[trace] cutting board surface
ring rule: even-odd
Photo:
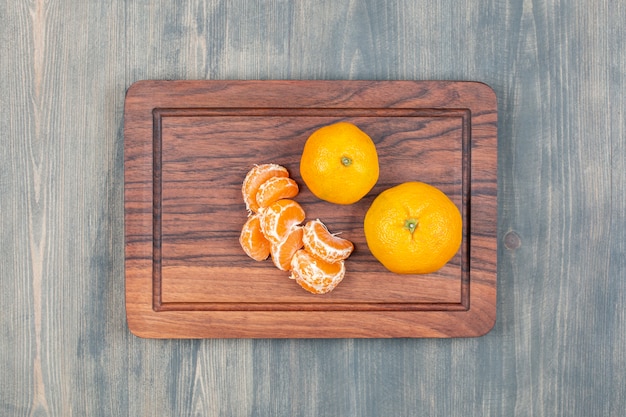
[[[125,106],[125,206],[126,306],[129,328],[136,336],[152,338],[213,338],[236,337],[272,338],[387,337],[463,337],[484,335],[494,324],[496,307],[497,141],[497,104],[492,89],[479,82],[398,81],[140,81],[128,88]],[[239,232],[247,217],[240,186],[249,168],[260,163],[275,163],[285,166],[301,188],[296,199],[305,209],[308,219],[320,218],[330,229],[355,243],[355,251],[346,262],[347,275],[335,290],[325,295],[312,295],[301,288],[270,261],[256,262],[246,256],[239,245]],[[373,258],[366,245],[362,227],[363,217],[374,198],[383,190],[404,181],[427,181],[443,190],[461,210],[464,222],[463,244],[454,258],[438,272],[426,275],[399,275],[390,273]],[[379,153],[380,179],[372,191],[358,203],[344,207],[323,202],[312,195],[299,175],[299,158],[307,137],[317,128],[339,121],[353,122],[372,137]]]

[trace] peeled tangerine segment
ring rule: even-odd
[[[285,199],[294,197],[298,194],[299,190],[297,183],[293,179],[286,177],[272,177],[260,185],[260,186],[256,194],[256,202],[260,208],[264,208],[281,199]]]
[[[246,209],[252,212],[257,212],[260,207],[256,200],[258,191],[262,184],[271,178],[276,177],[289,177],[289,173],[285,167],[275,164],[268,164],[256,165],[249,171],[244,179],[242,186],[242,191],[243,199],[246,205]]]
[[[303,230],[302,226],[295,226],[285,237],[281,242],[277,243],[271,244],[271,256],[275,266],[282,271],[287,271],[291,270],[291,262],[294,255],[297,251],[303,247],[302,237],[303,235]]]
[[[292,272],[290,278],[294,279],[304,289],[314,294],[324,294],[331,291],[343,280],[345,273],[345,266],[344,261],[330,263],[315,257],[304,249],[300,249],[294,255],[291,262]]]
[[[303,243],[308,252],[319,258],[332,263],[348,258],[354,249],[353,243],[346,239],[344,239],[330,233],[326,226],[318,219],[307,222],[304,228]]]
[[[276,244],[282,241],[294,226],[301,224],[305,218],[305,212],[301,206],[296,201],[288,199],[283,199],[275,202],[266,208],[261,209],[260,215],[261,225],[261,229],[265,237],[272,243]]]
[[[254,214],[247,218],[247,220],[242,229],[239,240],[241,246],[246,254],[251,258],[257,261],[262,261],[268,258],[271,247],[270,243],[265,237],[261,229],[260,219],[258,215]]]

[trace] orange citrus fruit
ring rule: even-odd
[[[319,128],[307,139],[301,156],[300,173],[303,180],[314,195],[323,200],[338,204],[351,204],[356,202],[366,195],[377,182],[379,175],[378,155],[373,140],[364,132],[352,123],[344,122],[340,122]]]
[[[294,226],[287,234],[281,242],[271,244],[270,253],[275,266],[282,271],[287,271],[291,270],[291,260],[296,251],[303,247],[302,237],[303,237],[303,226]]]
[[[264,261],[270,254],[270,242],[265,237],[261,229],[259,216],[256,214],[249,216],[242,229],[239,240],[241,246],[246,254],[251,258],[257,261]]]
[[[242,187],[242,192],[249,216],[241,231],[239,241],[246,254],[257,261],[265,260],[270,255],[275,266],[282,271],[292,271],[290,277],[306,290],[314,294],[323,294],[333,290],[346,274],[344,261],[354,249],[352,242],[332,234],[319,219],[310,221],[302,227],[306,214],[300,204],[290,198],[297,195],[299,191],[297,183],[289,177],[287,170],[282,166],[274,164],[255,165],[245,177]]]
[[[458,251],[462,240],[462,218],[458,208],[442,191],[433,186],[420,182],[407,182],[386,190],[376,197],[367,212],[364,221],[364,230],[367,244],[372,254],[391,272],[402,274],[422,274],[434,272],[444,266]]]
[[[281,242],[293,228],[301,223],[305,220],[305,212],[301,206],[296,201],[289,199],[282,199],[275,202],[260,212],[260,223],[261,229],[266,239],[275,244]]]
[[[285,167],[275,164],[263,164],[259,165],[255,165],[247,174],[243,182],[242,189],[243,198],[248,211],[254,212],[258,211],[259,207],[256,199],[257,197],[257,193],[262,184],[271,178],[276,177],[288,177],[289,173]]]
[[[341,238],[329,232],[326,226],[318,219],[307,222],[304,227],[303,244],[306,250],[314,256],[331,263],[346,259],[352,252],[354,248],[353,243],[346,239]]]
[[[292,179],[288,177],[272,177],[260,185],[256,194],[256,202],[260,208],[264,208],[281,199],[290,198],[294,197],[298,194],[299,190],[297,183]]]
[[[316,258],[304,249],[300,249],[294,255],[291,262],[292,273],[290,277],[295,280],[304,289],[314,294],[323,294],[331,291],[343,280],[345,273],[345,266],[344,261],[332,263]]]

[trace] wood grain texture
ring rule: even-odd
[[[351,81],[144,81],[133,84],[127,92],[125,110],[126,305],[129,325],[134,334],[144,337],[304,337],[309,338],[354,337],[460,337],[484,335],[495,323],[496,291],[496,229],[493,220],[497,215],[497,129],[496,96],[486,84],[463,82]],[[314,296],[304,291],[269,263],[259,264],[246,257],[237,240],[246,215],[240,188],[246,173],[255,163],[276,163],[286,166],[297,183],[304,184],[299,174],[299,156],[308,136],[317,128],[342,120],[352,122],[366,131],[376,143],[382,169],[380,177],[372,192],[357,204],[341,207],[319,201],[304,185],[298,198],[310,218],[320,218],[355,243],[355,251],[346,262],[347,276],[342,286],[326,296]],[[428,275],[402,276],[390,273],[370,255],[362,230],[363,217],[375,196],[395,184],[417,180],[425,181],[445,191],[462,213],[464,226],[463,243],[456,256],[440,270]]]
[[[0,243],[0,414],[14,416],[286,415],[299,416],[363,415],[500,416],[621,416],[626,406],[626,220],[626,129],[624,96],[626,92],[626,6],[621,1],[563,0],[477,1],[300,1],[134,1],[0,0]],[[125,89],[140,79],[250,79],[481,80],[495,89],[499,105],[498,319],[493,330],[483,338],[440,340],[141,340],[129,334],[124,317],[122,115]]]

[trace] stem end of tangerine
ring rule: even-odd
[[[404,228],[408,230],[412,235],[418,226],[418,220],[413,218],[408,218],[410,219],[406,219],[404,224]]]

